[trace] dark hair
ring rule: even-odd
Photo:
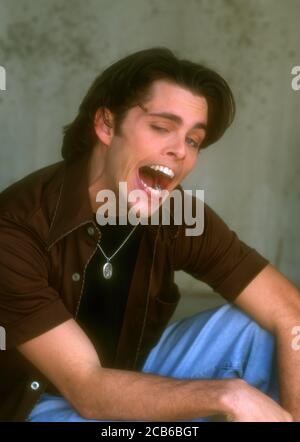
[[[129,109],[146,99],[153,81],[164,79],[184,87],[197,95],[205,97],[208,104],[208,127],[206,136],[201,146],[202,149],[215,142],[222,136],[233,120],[235,112],[235,105],[233,95],[226,81],[214,71],[200,64],[178,58],[168,49],[159,47],[144,50],[134,53],[112,64],[97,77],[80,105],[78,115],[72,123],[64,127],[64,133],[62,149],[62,155],[65,160],[72,160],[91,149],[96,143],[97,139],[94,129],[94,118],[97,110],[107,108],[113,113],[116,132],[120,131],[121,125]]]

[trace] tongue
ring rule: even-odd
[[[146,184],[150,187],[155,188],[156,185],[158,185],[158,177],[156,173],[150,168],[146,167],[142,167],[139,171],[139,175],[140,177],[144,182]]]

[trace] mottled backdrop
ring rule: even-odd
[[[133,51],[153,46],[168,46],[179,55],[203,62],[218,70],[232,86],[237,102],[237,117],[234,124],[223,139],[200,156],[197,169],[184,184],[188,188],[204,188],[207,202],[216,210],[244,241],[256,248],[300,287],[300,240],[298,235],[300,211],[299,159],[300,131],[300,93],[291,89],[291,68],[300,64],[300,3],[296,0],[175,0],[0,0],[0,65],[6,68],[7,91],[0,91],[0,185],[1,189],[30,172],[60,159],[61,128],[75,116],[80,101],[94,77],[110,63]],[[189,302],[181,303],[178,315],[185,314],[199,305],[194,295],[201,290],[205,306],[222,302],[221,298],[205,295],[210,290],[179,272],[177,278]]]

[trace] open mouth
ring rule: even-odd
[[[175,175],[173,170],[165,166],[154,164],[149,166],[148,165],[140,167],[138,171],[140,181],[142,185],[146,190],[152,194],[159,195],[162,190],[169,190],[174,179]]]

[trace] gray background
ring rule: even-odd
[[[205,63],[222,74],[232,87],[237,103],[237,116],[234,124],[222,139],[200,156],[197,168],[184,183],[187,189],[205,189],[205,199],[242,239],[265,256],[294,283],[300,286],[299,258],[300,244],[298,233],[300,211],[299,192],[300,93],[291,89],[291,68],[300,64],[300,2],[296,0],[143,0],[47,0],[1,0],[0,5],[0,65],[5,67],[7,75],[7,90],[0,92],[0,190],[32,171],[60,159],[61,127],[73,119],[81,100],[94,77],[106,66],[133,51],[154,46],[167,46],[181,56]],[[175,276],[182,290],[183,298],[174,318],[224,302],[222,298],[215,294],[206,286],[180,272]]]

